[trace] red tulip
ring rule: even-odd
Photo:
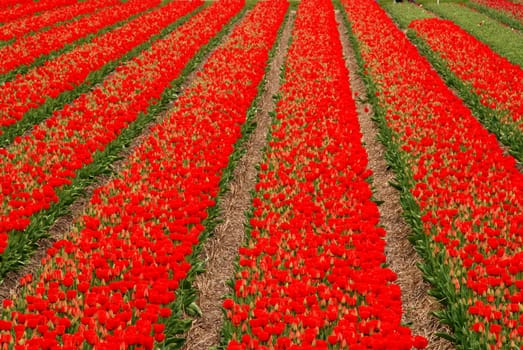
[[[382,348],[388,333],[401,333],[391,349],[411,348],[413,343],[409,329],[401,326],[401,304],[399,289],[389,282],[395,280],[395,274],[383,268],[384,254],[383,230],[378,228],[379,210],[370,200],[372,193],[365,179],[371,174],[366,169],[367,157],[362,145],[358,121],[350,89],[332,4],[328,2],[310,0],[299,3],[292,41],[287,60],[285,82],[281,88],[271,139],[261,167],[253,205],[251,240],[240,250],[239,269],[236,275],[235,295],[228,308],[228,316],[235,329],[228,347],[232,348],[249,333],[249,343],[244,348],[251,348],[255,340],[259,342],[256,348],[271,347],[275,340],[281,348],[327,348],[328,342],[320,339],[318,330],[328,323],[337,324],[328,336],[329,343],[355,348],[362,343],[364,347]],[[352,332],[338,330],[344,319],[351,320]],[[236,305],[249,310],[242,318]],[[267,315],[277,310],[279,317],[272,318]]]
[[[521,251],[519,222],[522,212],[523,176],[516,167],[514,158],[505,155],[498,142],[472,115],[469,109],[457,98],[381,8],[371,1],[342,0],[359,45],[367,74],[379,88],[376,95],[379,108],[387,113],[382,116],[391,132],[392,149],[404,163],[395,170],[411,184],[410,195],[416,206],[405,204],[405,212],[417,223],[414,227],[418,236],[426,239],[427,260],[441,273],[447,273],[447,277],[433,280],[437,287],[449,294],[445,297],[455,301],[447,306],[449,313],[458,312],[460,316],[450,316],[455,322],[456,338],[465,346],[475,342],[484,348],[501,349],[508,338],[516,346],[523,345],[523,338],[512,330],[520,323],[519,310],[513,311],[511,304],[520,300],[519,289],[513,286],[518,279]],[[438,20],[414,21],[412,26],[452,63],[452,69],[476,85],[474,91],[484,97],[482,102],[487,106],[509,110],[512,101],[505,101],[504,96],[511,93],[510,75],[520,76],[520,70],[506,64],[449,22]],[[467,44],[455,50],[457,42],[463,40],[470,42],[470,52]],[[466,60],[459,62],[460,49],[468,53]],[[520,100],[514,100],[513,105],[519,105]],[[491,90],[487,99],[485,90]],[[447,30],[440,32],[439,25]],[[505,75],[505,70],[514,72]],[[464,315],[460,311],[469,309]]]

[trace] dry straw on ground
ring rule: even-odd
[[[182,350],[208,349],[219,344],[223,321],[222,302],[225,295],[232,293],[226,282],[234,276],[234,262],[237,258],[239,248],[244,239],[245,232],[244,225],[246,218],[245,212],[250,208],[252,200],[251,192],[255,187],[257,176],[256,167],[262,159],[268,132],[271,122],[270,112],[275,108],[273,97],[278,91],[280,86],[280,70],[283,65],[287,51],[293,23],[294,14],[291,13],[286,23],[277,45],[277,49],[270,65],[270,69],[265,78],[266,82],[265,89],[262,94],[255,119],[257,125],[246,144],[246,151],[238,163],[233,173],[233,178],[229,185],[229,191],[225,194],[220,202],[221,222],[215,230],[204,246],[202,257],[206,262],[206,272],[196,278],[196,287],[199,293],[198,303],[203,315],[194,322],[187,336],[187,341]]]

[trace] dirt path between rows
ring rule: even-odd
[[[394,174],[388,167],[384,158],[385,148],[377,139],[379,131],[376,125],[371,119],[373,113],[371,104],[365,102],[366,91],[365,84],[357,73],[359,68],[347,34],[347,30],[343,22],[341,13],[337,11],[336,16],[346,62],[350,75],[350,82],[357,109],[363,141],[369,157],[369,167],[373,173],[373,192],[376,199],[384,202],[379,206],[380,214],[380,224],[387,230],[385,252],[389,267],[397,274],[398,278],[396,282],[402,290],[403,317],[402,322],[411,326],[413,334],[425,336],[429,341],[429,350],[455,349],[449,341],[434,335],[439,332],[449,332],[431,313],[439,309],[441,304],[427,293],[430,288],[429,284],[423,280],[422,273],[416,265],[422,261],[407,238],[412,232],[402,216],[402,209],[399,198],[399,193],[388,183],[394,179]]]
[[[265,78],[266,82],[265,89],[258,105],[258,112],[255,117],[256,127],[246,144],[246,151],[239,161],[233,173],[233,178],[229,185],[229,190],[222,198],[220,202],[221,222],[204,245],[201,258],[206,262],[206,272],[196,277],[195,286],[199,293],[198,304],[202,312],[203,316],[195,320],[187,336],[187,340],[182,350],[208,349],[213,346],[219,345],[223,321],[222,302],[225,295],[232,293],[226,282],[234,276],[234,263],[237,258],[239,249],[244,239],[245,230],[244,225],[246,218],[245,212],[250,208],[252,200],[251,192],[255,187],[257,176],[256,166],[261,162],[266,144],[267,134],[272,121],[269,113],[275,109],[275,103],[272,96],[278,92],[280,85],[280,70],[283,66],[294,21],[294,13],[291,12],[286,22],[274,56],[270,64],[270,70]]]
[[[69,213],[59,218],[48,231],[49,237],[42,239],[38,242],[38,247],[31,258],[24,267],[12,272],[8,273],[0,287],[0,311],[2,301],[7,298],[13,298],[16,294],[19,288],[19,282],[21,277],[26,275],[35,273],[41,265],[41,259],[46,256],[47,249],[51,247],[57,241],[63,239],[71,230],[76,218],[84,213],[92,196],[94,190],[107,184],[113,179],[113,176],[100,176],[90,185],[84,190],[85,194],[74,201],[69,208]],[[113,174],[117,174],[122,168],[124,163],[138,146],[143,143],[150,134],[150,130],[154,125],[162,122],[166,117],[170,108],[177,101],[177,97],[166,106],[165,111],[158,115],[155,120],[146,127],[139,136],[134,139],[129,146],[118,154],[118,160],[112,164],[111,168]],[[228,31],[214,48],[208,52],[192,72],[188,74],[180,86],[178,96],[182,94],[185,89],[190,86],[197,77],[197,73],[202,69],[208,59],[220,44],[226,41],[237,24],[240,22],[247,12],[245,12]]]

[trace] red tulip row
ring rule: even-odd
[[[125,64],[117,67],[116,72],[95,89],[79,97],[71,104],[56,112],[42,124],[35,126],[30,134],[17,138],[9,148],[0,150],[0,185],[2,189],[0,200],[0,232],[3,238],[2,246],[6,245],[7,233],[13,230],[23,231],[29,224],[32,215],[48,207],[59,199],[55,193],[75,177],[78,170],[91,163],[95,152],[104,150],[119,134],[155,101],[161,97],[162,93],[181,72],[184,67],[200,48],[216,35],[223,26],[239,11],[237,2],[232,3],[236,5],[226,10],[220,5],[213,6],[195,16],[164,38],[155,42],[149,49]]]
[[[201,1],[174,1],[138,17],[128,22],[124,25],[95,38],[90,42],[79,46],[33,69],[24,75],[20,75],[0,87],[0,136],[2,133],[2,129],[19,122],[29,110],[38,107],[45,103],[47,99],[58,97],[61,93],[70,90],[83,83],[89,74],[101,68],[110,61],[117,60],[130,50],[146,41],[165,27],[201,4]],[[154,6],[159,1],[155,0],[146,1],[140,0],[140,6]]]
[[[0,4],[0,9],[12,8],[22,6],[25,4],[32,2],[34,1],[32,0],[3,0]]]
[[[181,303],[177,296],[191,267],[188,260],[200,238],[208,209],[214,206],[220,187],[221,175],[228,164],[248,109],[255,98],[274,42],[288,6],[287,1],[262,1],[257,4],[232,33],[229,39],[216,50],[196,79],[167,114],[165,121],[155,127],[124,164],[121,172],[106,185],[96,190],[85,213],[65,240],[57,242],[48,252],[37,275],[23,278],[24,287],[16,299],[5,301],[0,339],[20,345],[20,349],[49,348],[58,344],[76,349],[84,345],[102,349],[117,349],[138,346],[145,349],[167,347],[173,336],[172,319],[181,316],[176,303]],[[224,0],[214,3],[199,27],[192,28],[192,34],[204,30],[225,13],[240,9],[244,2]]]
[[[523,3],[516,3],[512,1],[506,0],[471,0],[475,3],[506,13],[515,18],[523,22]]]
[[[58,7],[73,4],[79,0],[42,0],[37,2],[29,2],[29,3],[22,1],[22,4],[8,8],[0,10],[0,23],[4,23],[35,14],[44,11],[51,10]]]
[[[10,45],[6,46],[0,48],[0,74],[5,74],[23,65],[30,65],[40,56],[49,54],[64,47],[65,45],[73,42],[87,35],[94,34],[103,28],[119,22],[159,4],[161,0],[130,0],[130,1],[106,8],[76,20],[53,28],[48,31],[36,33],[35,35],[21,38]]]
[[[118,4],[120,0],[94,0],[94,1],[75,3],[67,6],[44,12],[38,15],[27,17],[7,23],[0,27],[0,40],[9,40],[29,33],[65,20],[73,19],[74,17],[92,12],[100,8]]]
[[[388,158],[395,169],[402,192],[402,204],[416,234],[413,239],[425,259],[423,269],[428,280],[434,285],[436,294],[447,306],[439,315],[454,328],[454,340],[465,349],[505,349],[523,347],[523,315],[521,305],[523,298],[521,272],[523,268],[523,175],[517,170],[514,158],[504,155],[496,139],[472,116],[470,111],[453,93],[380,7],[373,1],[342,0],[352,26],[352,30],[359,44],[366,74],[373,80],[383,138],[388,148]]]
[[[393,283],[397,274],[382,266],[385,262],[383,229],[377,227],[379,220],[378,206],[371,200],[372,192],[366,180],[371,174],[367,167],[367,155],[362,145],[358,119],[351,93],[332,3],[321,0],[302,0],[299,5],[286,64],[285,82],[282,88],[265,162],[261,166],[253,207],[249,241],[240,249],[239,268],[236,274],[234,299],[225,299],[224,305],[232,330],[228,349],[342,349],[411,349],[414,341],[409,328],[401,325],[402,306],[400,288]],[[417,336],[416,343],[420,348],[426,345],[426,339]]]
[[[519,133],[523,133],[523,70],[519,65],[513,64],[503,57],[491,50],[489,46],[479,41],[451,21],[433,18],[413,21],[409,26],[418,36],[422,38],[437,55],[443,59],[448,67],[473,93],[477,94],[483,105],[496,111],[497,118],[501,123],[513,126]]]

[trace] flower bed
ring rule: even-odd
[[[201,5],[202,1],[175,1],[137,17],[120,27],[95,38],[91,42],[80,45],[73,49],[18,77],[0,87],[0,145],[4,142],[3,132],[8,132],[7,142],[11,141],[16,134],[20,134],[49,115],[54,108],[47,106],[49,113],[39,110],[34,110],[65,92],[79,90],[78,86],[82,85],[88,78],[87,84],[92,85],[94,79],[88,79],[97,71],[112,61],[116,61],[112,66],[116,64],[118,60],[128,52],[147,41],[164,28]],[[140,6],[154,6],[158,0],[141,1]],[[15,124],[25,117],[29,120],[24,122],[25,128]],[[61,97],[56,103],[64,104]],[[103,78],[104,74],[99,74],[99,81]],[[28,111],[32,111],[31,116],[26,116]]]
[[[213,207],[220,188],[220,181],[236,143],[241,136],[241,125],[245,122],[247,111],[256,96],[271,49],[288,6],[287,1],[262,1],[247,15],[225,43],[213,53],[195,81],[178,100],[161,124],[157,125],[124,164],[120,173],[106,185],[96,190],[84,215],[80,217],[67,239],[58,242],[50,249],[37,275],[23,278],[24,287],[16,299],[4,301],[2,339],[24,345],[21,349],[42,344],[60,344],[75,348],[83,346],[107,349],[136,346],[148,349],[179,344],[178,332],[184,332],[187,321],[176,321],[188,307],[185,297],[180,290],[186,289],[195,257],[194,251],[204,230],[209,208]],[[244,2],[224,0],[216,3],[199,29],[203,29],[232,9],[239,10]]]
[[[516,156],[523,161],[523,99],[520,94],[523,89],[523,71],[521,67],[511,63],[505,58],[492,51],[488,46],[478,40],[450,21],[437,19],[433,19],[413,21],[409,26],[430,47],[449,69],[457,77],[464,83],[463,89],[477,96],[482,105],[491,110],[483,119],[485,125],[494,125],[493,132],[497,133],[503,141],[508,137],[507,143],[517,152]],[[500,127],[496,128],[495,123],[501,123]]]
[[[19,6],[17,7],[23,6],[28,3],[33,2],[33,0],[5,0],[0,3],[0,9],[13,8]]]
[[[18,1],[19,5],[0,10],[0,23],[4,23],[35,14],[44,11],[51,10],[58,7],[73,4],[77,2],[77,0],[42,0],[37,2],[31,1],[33,2]]]
[[[470,0],[474,3],[476,3],[488,8],[494,9],[502,12],[520,21],[520,23],[523,23],[523,4],[519,3],[515,3],[507,0]]]
[[[381,138],[388,147],[387,157],[398,178],[396,186],[401,189],[404,212],[416,235],[412,239],[425,261],[422,267],[426,278],[435,286],[433,292],[447,307],[437,314],[454,329],[454,335],[446,336],[454,340],[460,349],[486,349],[518,348],[523,345],[520,304],[521,300],[521,268],[523,220],[523,176],[516,168],[514,158],[504,155],[497,141],[471,114],[462,101],[457,98],[381,8],[372,1],[343,0],[344,8],[352,26],[352,31],[359,48],[365,73],[373,84],[369,84],[378,114],[377,120],[381,129]]]
[[[396,279],[395,273],[384,267],[384,230],[377,227],[379,216],[377,205],[371,201],[372,192],[367,180],[371,173],[367,168],[367,156],[361,142],[361,134],[349,84],[332,3],[318,0],[302,0],[299,5],[286,64],[285,82],[281,89],[269,144],[256,187],[248,241],[240,250],[239,264],[234,285],[234,297],[224,301],[228,323],[225,328],[229,349],[324,349],[331,348],[368,349],[411,349],[414,341],[409,328],[401,325],[401,293],[399,287],[391,282]],[[414,339],[420,348],[425,345],[426,339],[419,337]]]
[[[72,19],[75,17],[92,12],[100,8],[106,7],[118,4],[120,0],[96,0],[94,1],[75,3],[71,5],[44,12],[38,15],[22,18],[22,19],[10,22],[0,27],[0,40],[9,40],[55,24],[59,22]]]
[[[418,9],[426,9],[436,14],[442,18],[450,20],[475,37],[482,42],[490,46],[494,51],[510,60],[512,63],[517,64],[523,67],[523,40],[521,40],[521,31],[523,31],[523,24],[518,21],[502,15],[493,10],[487,11],[483,6],[480,11],[476,10],[480,6],[470,1],[465,3],[449,2],[442,2],[439,5],[435,2],[430,1],[425,3]],[[418,7],[413,4],[408,4],[412,7]],[[388,4],[383,7],[391,8]]]
[[[18,67],[31,64],[40,57],[51,53],[62,48],[66,45],[86,36],[95,34],[103,28],[117,23],[146,10],[159,4],[160,0],[132,0],[112,7],[106,8],[81,18],[76,21],[69,22],[61,26],[55,27],[48,31],[37,33],[35,35],[22,38],[19,39],[12,44],[0,48],[0,74],[6,74]]]
[[[142,114],[162,97],[162,93],[182,72],[185,66],[198,51],[214,37],[239,10],[238,2],[226,9],[221,1],[200,12],[167,36],[155,42],[149,49],[125,64],[117,67],[116,72],[95,89],[81,96],[62,110],[56,112],[42,124],[35,126],[30,134],[17,138],[9,148],[0,150],[0,184],[3,192],[0,202],[0,232],[2,239],[1,247],[6,248],[8,233],[16,243],[14,247],[9,246],[2,256],[0,272],[4,273],[9,269],[5,266],[11,257],[17,260],[25,245],[30,247],[35,238],[22,231],[28,227],[34,214],[47,209],[54,203],[60,205],[58,196],[64,187],[71,184],[78,173],[97,158],[100,164],[99,155]],[[89,178],[107,170],[95,163]],[[56,207],[48,215],[56,218]],[[68,190],[79,191],[74,186]]]

